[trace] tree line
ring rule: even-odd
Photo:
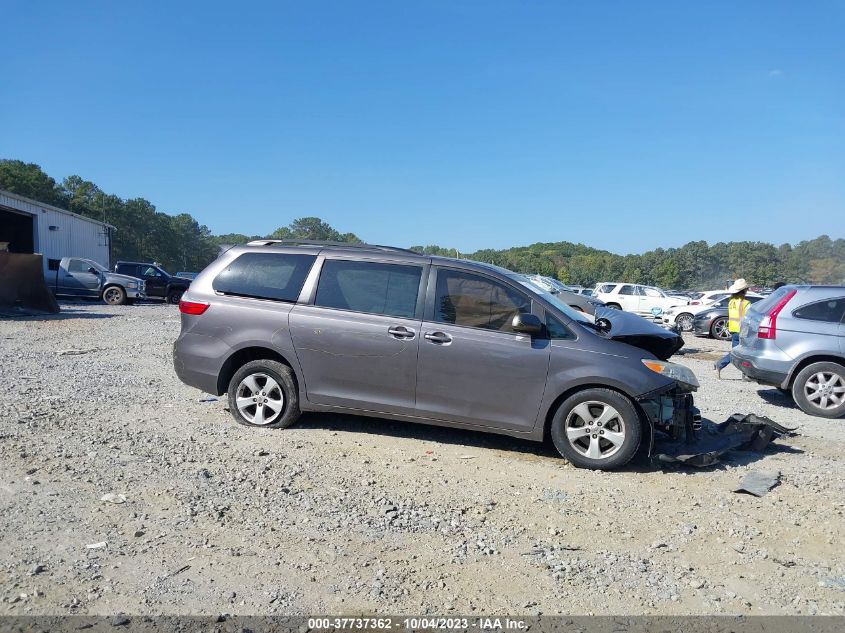
[[[471,253],[460,253],[453,248],[435,245],[410,247],[420,253],[464,258],[491,263],[520,272],[541,274],[559,279],[565,283],[590,286],[603,281],[625,281],[678,289],[719,288],[728,280],[743,277],[754,285],[769,286],[776,282],[837,284],[845,282],[845,240],[822,236],[793,245],[749,241],[709,244],[704,241],[692,241],[679,248],[658,249],[635,255],[621,255],[570,242],[550,242],[499,250],[484,249]],[[301,217],[265,236],[237,234],[215,235],[188,213],[170,214],[162,212],[144,198],[125,199],[103,191],[95,184],[76,175],[67,177],[60,184],[37,165],[16,160],[0,160],[0,188],[114,225],[113,259],[157,261],[170,270],[199,271],[218,255],[221,246],[245,243],[252,239],[308,239],[358,243],[362,240],[353,233],[342,233],[318,217]]]

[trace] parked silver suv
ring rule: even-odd
[[[833,418],[845,416],[845,286],[784,286],[749,308],[742,322],[739,345],[732,350],[732,363],[748,377],[760,383],[775,386],[792,396],[799,407],[810,415]]]
[[[282,428],[291,425],[303,411],[333,411],[486,431],[539,441],[549,435],[561,454],[578,466],[607,469],[626,464],[655,428],[677,437],[691,431],[696,414],[691,393],[699,386],[690,369],[666,361],[683,343],[679,336],[634,315],[599,307],[595,318],[576,312],[550,294],[526,286],[518,274],[492,265],[428,256],[397,248],[264,240],[228,250],[198,276],[181,300],[182,328],[174,347],[174,368],[183,382],[216,395],[227,393],[232,414],[241,424]]]

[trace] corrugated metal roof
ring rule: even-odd
[[[57,207],[4,190],[0,190],[0,206],[5,206],[24,213],[35,215],[36,211],[25,207],[27,206],[34,207],[72,216],[79,219],[117,230],[113,225]]]

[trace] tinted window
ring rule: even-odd
[[[603,284],[598,290],[599,293],[610,293],[615,288],[615,284]]]
[[[642,289],[646,296],[657,298],[665,296],[657,290],[653,288],[646,287]]]
[[[838,323],[842,320],[845,313],[845,298],[835,298],[808,304],[797,309],[792,313],[794,317],[812,320]]]
[[[546,325],[549,337],[552,339],[570,339],[575,338],[573,334],[561,321],[547,311],[546,316]]]
[[[437,282],[434,317],[436,321],[458,325],[503,331],[512,331],[512,319],[519,312],[531,312],[531,303],[528,297],[505,285],[482,276],[463,272],[441,269],[437,275]]]
[[[212,286],[216,292],[231,295],[293,302],[297,300],[307,275],[315,259],[314,255],[261,253],[246,253],[233,260],[214,280]]]
[[[162,276],[159,270],[154,267],[150,266],[144,267],[146,266],[141,266],[141,276],[157,277]]]
[[[72,259],[69,264],[68,268],[68,272],[73,273],[88,273],[92,265],[88,262],[84,260]]]
[[[632,286],[628,285],[624,285],[620,287],[618,294],[621,295],[634,295],[635,293],[634,289]]]
[[[400,317],[413,317],[415,313],[422,269],[418,266],[402,265],[340,260],[326,260],[321,271],[315,302],[318,306]]]

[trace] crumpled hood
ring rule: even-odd
[[[595,320],[606,319],[611,325],[611,329],[604,335],[608,338],[622,342],[646,350],[662,360],[667,360],[684,345],[683,338],[678,334],[663,328],[635,314],[597,305],[595,313]]]

